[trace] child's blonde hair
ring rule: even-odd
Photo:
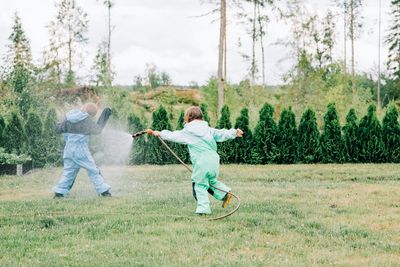
[[[190,122],[194,120],[203,120],[203,114],[200,108],[201,107],[195,106],[190,106],[185,112],[185,122],[189,123]]]

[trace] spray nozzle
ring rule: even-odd
[[[143,135],[150,132],[148,131],[150,130],[145,130],[143,131],[142,131],[132,134],[132,138],[135,138]]]

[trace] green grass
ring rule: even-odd
[[[107,181],[113,186],[114,198],[98,198],[85,172],[81,172],[69,198],[61,200],[53,200],[51,190],[62,170],[58,169],[41,170],[22,177],[0,176],[0,266],[222,266],[315,265],[394,266],[400,263],[400,164],[364,165],[284,165],[250,166],[228,165],[221,168],[221,177],[241,198],[243,204],[237,213],[226,219],[218,221],[205,221],[194,214],[195,202],[191,195],[191,186],[187,171],[180,166],[102,167]],[[213,217],[225,213],[219,202],[213,201]]]

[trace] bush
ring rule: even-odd
[[[21,120],[17,113],[13,112],[12,112],[4,131],[4,147],[6,152],[9,153],[14,153],[18,155],[23,154],[26,150],[26,137],[22,124]]]
[[[44,167],[46,160],[46,154],[43,137],[42,132],[42,123],[40,117],[36,113],[30,112],[27,119],[25,126],[25,131],[27,135],[27,153],[31,156],[35,166],[40,167]]]
[[[44,148],[46,155],[45,161],[46,165],[57,166],[61,165],[62,161],[62,152],[63,142],[61,136],[55,132],[57,121],[56,109],[52,108],[47,112],[43,128],[43,132]]]
[[[141,137],[134,138],[132,144],[130,155],[129,162],[131,165],[138,164],[144,164],[146,161],[146,151],[147,149],[146,136],[139,136]],[[133,114],[132,114],[128,116],[128,128],[130,133],[135,133],[144,130],[144,127],[139,118]]]
[[[343,141],[341,133],[341,129],[337,112],[335,105],[332,103],[328,105],[328,109],[324,117],[324,124],[320,142],[321,146],[321,158],[324,163],[339,163],[343,162],[344,158],[343,153]]]
[[[308,108],[303,114],[299,125],[298,136],[298,153],[300,161],[306,163],[314,163],[318,161],[320,152],[319,136],[319,132],[317,123],[314,111]]]
[[[279,121],[278,125],[277,140],[277,148],[278,152],[277,157],[277,163],[284,164],[291,164],[296,162],[297,158],[297,145],[296,141],[297,137],[297,132],[295,119],[295,115],[290,108],[289,109],[285,109],[281,112]]]
[[[15,155],[17,154],[10,153],[6,153],[4,149],[5,148],[0,148],[0,164],[23,164],[31,160],[31,157],[25,154]]]
[[[220,156],[221,163],[229,163],[233,162],[233,158],[234,142],[233,140],[229,140],[224,142],[218,143],[218,153]],[[221,129],[231,129],[232,125],[230,119],[230,111],[228,106],[224,105],[221,110],[221,116],[216,128]]]
[[[361,162],[365,163],[370,162],[382,162],[384,158],[384,144],[382,138],[382,128],[377,118],[375,113],[376,109],[374,105],[370,105],[368,109],[368,114],[361,119],[359,126],[358,136],[359,144],[359,153]]]
[[[400,128],[398,120],[399,115],[397,110],[395,106],[390,106],[387,111],[383,119],[382,136],[383,141],[385,148],[385,162],[400,162]]]
[[[211,127],[210,122],[210,118],[208,112],[208,106],[206,104],[202,104],[201,103],[200,108],[203,114],[203,120],[205,120]]]
[[[4,136],[3,134],[6,126],[5,123],[4,119],[0,114],[0,147],[4,147]]]
[[[269,103],[265,103],[259,113],[259,121],[258,121],[254,131],[252,151],[252,163],[259,164],[265,164],[273,162],[275,160],[277,151],[276,146],[276,141],[277,127],[275,122],[273,118],[274,111],[273,107]]]
[[[249,112],[247,108],[241,109],[240,115],[237,119],[235,125],[235,129],[240,128],[244,134],[242,138],[237,138],[234,143],[234,153],[233,162],[238,163],[244,163],[248,164],[252,162],[252,153],[251,153],[253,142],[253,138],[252,133],[249,127]]]
[[[188,163],[190,159],[189,153],[187,145],[180,144],[176,143],[175,146],[176,150],[176,154],[186,163]],[[176,130],[182,130],[184,127],[184,113],[185,112],[181,111],[178,119],[177,126]],[[204,113],[203,114],[204,116]]]
[[[343,134],[344,142],[344,157],[346,162],[354,162],[352,163],[358,162],[358,143],[359,141],[357,136],[358,128],[357,121],[357,117],[354,109],[350,109],[346,117],[346,124],[343,128],[343,130],[344,136]]]

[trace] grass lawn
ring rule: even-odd
[[[381,266],[400,265],[400,164],[358,165],[278,165],[256,166],[228,165],[221,167],[221,178],[241,197],[242,205],[239,211],[227,219],[216,221],[206,221],[194,214],[195,202],[191,195],[191,184],[186,170],[179,165],[167,166],[108,167],[101,168],[107,180],[112,186],[113,198],[98,198],[86,174],[82,170],[69,197],[61,200],[53,200],[51,190],[61,173],[62,169],[44,169],[22,177],[0,176],[0,266],[207,266],[330,265]],[[213,201],[213,217],[226,212],[220,206],[220,202]]]

